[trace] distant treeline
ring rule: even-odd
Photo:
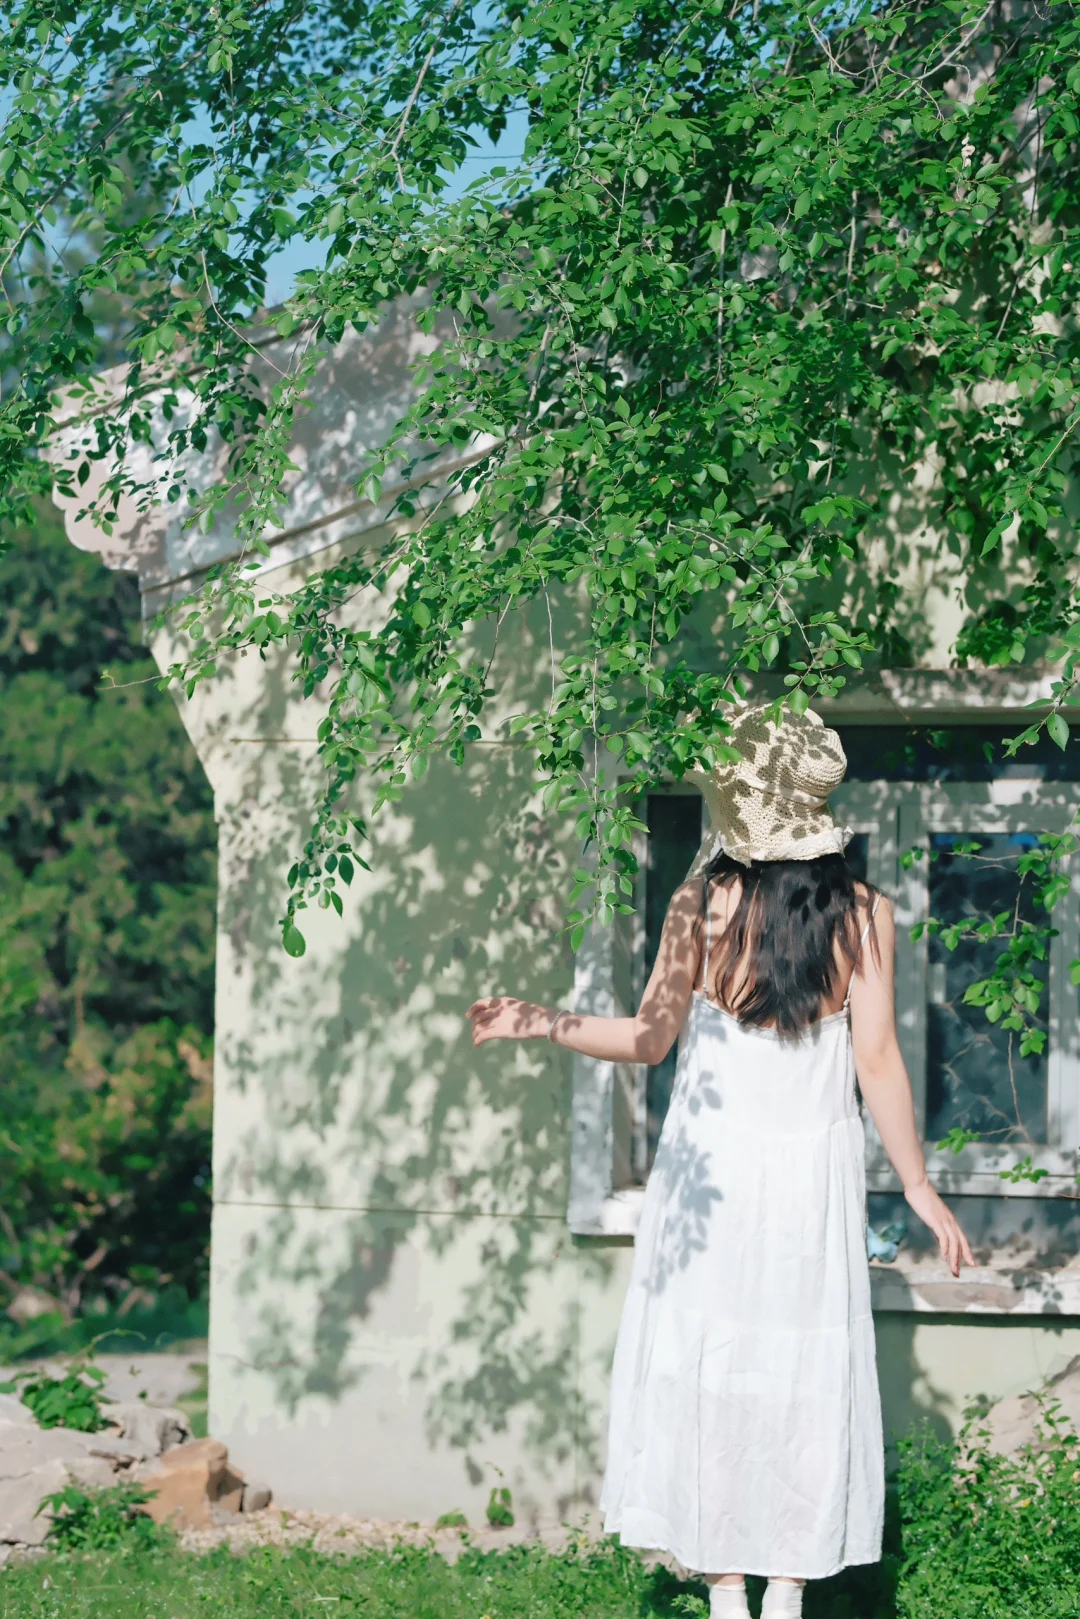
[[[172,1283],[195,1297],[204,1287],[208,1254],[215,886],[215,839],[210,790],[170,698],[156,690],[154,666],[141,640],[137,586],[71,546],[51,509],[0,558],[0,1306],[19,1316],[54,1300],[69,1315],[93,1294],[121,1307]]]

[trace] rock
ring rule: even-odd
[[[0,1425],[11,1424],[22,1426],[37,1427],[37,1422],[33,1414],[17,1394],[0,1394]]]
[[[101,1437],[62,1428],[42,1429],[34,1422],[1,1422],[0,1427],[0,1543],[42,1544],[49,1528],[49,1514],[37,1512],[43,1498],[63,1488],[69,1480],[83,1484],[112,1484],[119,1459],[95,1456],[94,1446]]]
[[[132,1442],[139,1447],[140,1459],[154,1458],[191,1438],[190,1424],[183,1412],[174,1409],[154,1407],[142,1400],[104,1405],[101,1409],[106,1421],[117,1428],[121,1439]]]
[[[156,1454],[134,1440],[125,1439],[113,1434],[100,1432],[87,1436],[90,1442],[88,1454],[108,1459],[118,1468],[128,1468],[141,1463],[153,1463],[156,1459]]]
[[[145,1509],[159,1523],[178,1521],[182,1528],[207,1528],[211,1526],[210,1506],[216,1499],[226,1468],[228,1453],[225,1445],[212,1439],[190,1440],[169,1450],[155,1462],[145,1465],[138,1470],[138,1479],[154,1494]]]
[[[250,1483],[245,1485],[241,1507],[241,1512],[250,1513],[263,1510],[270,1505],[272,1498],[272,1492],[268,1485],[258,1483]]]
[[[216,1505],[229,1513],[237,1513],[243,1510],[242,1504],[245,1485],[243,1474],[227,1463],[218,1485],[218,1490],[215,1500]]]
[[[92,1453],[92,1447],[97,1436],[62,1428],[42,1429],[34,1425],[4,1424],[0,1429],[0,1481],[14,1480],[27,1476],[38,1468],[52,1462],[63,1464],[84,1459]]]
[[[1069,1425],[1080,1432],[1080,1356],[1076,1356],[1063,1370],[1047,1381],[1037,1393],[1031,1392],[1001,1400],[991,1407],[983,1424],[990,1432],[990,1449],[999,1454],[1012,1455],[1036,1440],[1036,1427],[1042,1418],[1042,1406],[1047,1400],[1060,1402],[1061,1415]]]
[[[105,1488],[116,1482],[116,1476],[140,1464],[145,1468],[161,1468],[161,1445],[170,1445],[167,1456],[187,1448],[190,1462],[201,1456],[203,1472],[202,1490],[216,1494],[226,1455],[225,1447],[204,1441],[185,1447],[180,1441],[190,1433],[186,1419],[180,1411],[155,1409],[142,1403],[109,1407],[107,1413],[120,1432],[88,1434],[64,1428],[42,1429],[17,1396],[0,1396],[0,1544],[42,1545],[49,1530],[49,1514],[38,1510],[43,1499],[71,1482],[83,1488]],[[233,1486],[238,1511],[244,1481],[238,1475]]]
[[[51,1522],[49,1509],[39,1510],[44,1499],[64,1488],[69,1479],[65,1461],[50,1459],[19,1473],[0,1478],[0,1541],[39,1547],[45,1541]]]
[[[91,1454],[83,1458],[70,1461],[65,1465],[71,1482],[83,1489],[98,1489],[110,1487],[118,1482],[114,1463],[103,1457]]]

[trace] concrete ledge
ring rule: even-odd
[[[872,1307],[877,1311],[956,1314],[1080,1316],[1080,1256],[1058,1263],[1041,1254],[1002,1256],[997,1264],[963,1269],[959,1278],[954,1278],[937,1256],[902,1253],[895,1262],[870,1261]],[[645,1188],[633,1187],[616,1191],[591,1209],[571,1207],[567,1222],[575,1236],[604,1240],[632,1239],[637,1232]]]

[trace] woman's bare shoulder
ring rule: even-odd
[[[729,878],[723,880],[715,879],[709,884],[707,904],[714,926],[718,923],[724,926],[734,912],[738,904],[742,887],[740,878]],[[686,885],[693,889],[699,909],[702,902],[702,885],[699,879]]]
[[[875,911],[879,914],[886,910],[891,911],[892,907],[890,898],[883,890],[879,890],[862,881],[857,879],[854,885],[857,908],[862,911]]]
[[[705,893],[702,877],[692,877],[683,882],[674,892],[670,905],[671,910],[681,913],[703,914]],[[707,907],[714,921],[728,915],[737,903],[739,894],[739,883],[714,881],[708,885]]]
[[[895,924],[891,898],[883,891],[875,889],[858,880],[855,885],[856,908],[855,923],[861,932],[864,928],[876,944],[882,937],[891,938],[894,932]]]

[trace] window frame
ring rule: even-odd
[[[924,859],[904,868],[900,856],[936,831],[1064,831],[1080,808],[1080,784],[1008,777],[985,782],[851,781],[838,789],[832,801],[839,820],[867,837],[868,879],[892,896],[897,920],[897,1025],[902,1049],[911,1073],[921,1131],[925,1119],[927,939],[911,941],[910,928],[928,913],[929,863]],[[1001,1173],[1029,1154],[1018,1146],[969,1145],[956,1155],[927,1146],[927,1164],[935,1185],[946,1194],[1051,1197],[1076,1184],[1080,1135],[1080,1027],[1076,991],[1069,982],[1068,962],[1080,954],[1080,860],[1069,859],[1070,889],[1052,913],[1059,933],[1050,946],[1049,1144],[1031,1151],[1035,1167],[1048,1171],[1038,1182],[1002,1180]],[[605,1063],[574,1054],[569,1224],[575,1236],[633,1238],[645,1191],[644,1184],[620,1184],[641,1171],[645,1066]],[[644,986],[643,890],[646,848],[637,849],[641,871],[634,916],[609,929],[590,929],[576,958],[574,1005],[580,1012],[606,1016],[629,1015]],[[869,1191],[898,1192],[899,1184],[867,1117],[867,1185]],[[672,782],[670,792],[693,792],[694,788]]]
[[[1007,777],[985,782],[852,782],[839,789],[832,800],[838,817],[860,831],[871,822],[868,879],[892,896],[897,924],[896,1000],[898,1037],[911,1078],[920,1132],[925,1128],[927,1011],[929,967],[927,934],[913,941],[909,930],[929,916],[930,862],[921,858],[905,869],[899,858],[906,849],[928,848],[930,834],[941,832],[1064,832],[1080,808],[1080,784]],[[1047,1171],[1040,1181],[1005,1182],[1000,1176],[1030,1155],[1022,1145],[969,1144],[957,1154],[926,1145],[930,1177],[941,1192],[962,1195],[1053,1197],[1075,1184],[1080,1138],[1080,1029],[1076,991],[1069,981],[1068,963],[1080,954],[1080,870],[1075,856],[1064,862],[1070,888],[1052,912],[1057,935],[1051,942],[1049,966],[1048,1144],[1030,1149],[1033,1167]],[[867,1115],[867,1183],[869,1191],[898,1192],[899,1181],[885,1157],[877,1132]]]

